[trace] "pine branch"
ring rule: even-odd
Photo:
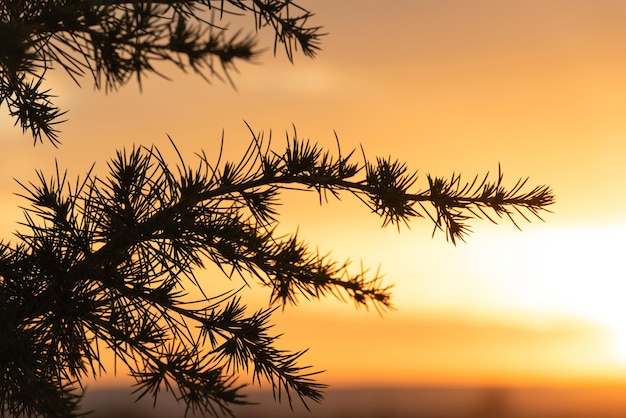
[[[35,381],[44,383],[33,395],[51,400],[47,407],[64,408],[76,401],[68,391],[86,376],[106,372],[100,361],[100,347],[107,348],[130,369],[137,382],[137,396],[156,396],[164,387],[192,410],[211,414],[228,413],[232,404],[245,402],[234,377],[251,367],[254,382],[269,381],[278,400],[285,394],[291,405],[293,393],[302,400],[320,401],[324,386],[312,380],[318,373],[296,363],[305,351],[292,352],[276,348],[278,337],[269,334],[269,319],[276,306],[298,303],[298,296],[313,300],[331,295],[382,311],[391,308],[390,286],[384,286],[378,273],[372,277],[366,269],[352,273],[348,262],[338,263],[326,255],[315,254],[296,236],[275,236],[280,192],[289,189],[318,193],[321,203],[330,196],[355,195],[383,220],[383,226],[407,224],[415,217],[430,217],[454,244],[469,232],[466,222],[473,218],[508,219],[536,217],[554,201],[549,187],[525,188],[527,181],[519,181],[510,189],[505,188],[501,171],[494,182],[487,176],[465,184],[457,174],[448,180],[427,175],[428,188],[417,189],[418,176],[401,163],[390,159],[354,161],[354,151],[344,156],[338,143],[335,154],[293,134],[283,152],[273,152],[261,133],[255,136],[239,163],[217,161],[212,164],[203,152],[194,168],[179,155],[180,165],[172,171],[157,148],[138,148],[119,152],[109,164],[109,176],[101,179],[91,174],[71,185],[59,168],[49,180],[40,172],[36,183],[22,184],[23,196],[30,204],[23,224],[30,232],[18,233],[18,246],[0,245],[0,312],[3,316],[3,353],[13,353],[25,344],[39,347],[17,359],[0,357],[5,377],[1,400],[9,412],[43,413],[7,385],[21,389]],[[257,280],[271,288],[270,308],[248,315],[236,292],[215,296],[206,295],[211,285],[195,276],[207,261],[217,265],[230,279]],[[188,300],[189,286],[195,286],[203,296],[200,300]]]
[[[320,46],[321,28],[308,23],[313,14],[289,0],[218,1],[204,0],[187,1],[163,0],[131,1],[113,0],[81,0],[27,1],[20,0],[0,3],[0,106],[5,102],[10,113],[25,131],[29,130],[35,141],[41,141],[44,136],[56,144],[58,140],[57,126],[65,113],[53,104],[54,96],[43,85],[46,70],[55,66],[63,68],[77,84],[85,74],[90,74],[97,88],[114,91],[136,77],[140,88],[145,75],[154,74],[166,77],[157,70],[157,65],[167,61],[184,71],[190,69],[209,81],[213,78],[233,83],[230,76],[238,61],[253,61],[259,54],[256,33],[242,35],[242,29],[230,30],[229,21],[245,16],[252,16],[255,32],[269,27],[275,33],[274,52],[282,44],[288,58],[293,61],[295,52],[301,50],[305,56],[314,57]]]

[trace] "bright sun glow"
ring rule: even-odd
[[[527,231],[504,245],[501,240],[483,241],[482,254],[472,252],[472,265],[494,280],[505,280],[509,285],[503,300],[522,308],[573,315],[602,324],[612,330],[615,357],[626,364],[626,275],[623,265],[623,238],[626,231],[625,225],[611,227],[591,228],[571,228],[547,227],[532,232]]]

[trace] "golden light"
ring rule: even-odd
[[[499,283],[500,303],[538,312],[572,316],[594,322],[610,329],[613,335],[613,349],[616,359],[626,363],[626,304],[623,299],[626,292],[626,274],[623,267],[622,241],[626,230],[626,225],[610,225],[597,227],[557,227],[543,226],[539,229],[524,232],[512,238],[503,239],[485,234],[477,234],[466,254],[466,262],[470,269],[470,276],[494,283]],[[503,288],[502,281],[507,283]]]

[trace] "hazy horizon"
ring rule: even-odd
[[[271,392],[251,392],[249,400],[259,404],[233,407],[233,413],[238,418],[349,418],[511,418],[620,418],[626,415],[626,399],[623,395],[626,386],[610,387],[547,388],[529,387],[513,388],[497,386],[489,387],[449,387],[428,386],[420,387],[336,389],[327,391],[321,404],[309,403],[310,412],[296,399],[291,410],[286,400],[280,404],[274,401]],[[88,392],[84,401],[84,409],[95,408],[94,418],[113,416],[120,418],[162,417],[183,416],[184,405],[176,404],[167,393],[161,394],[157,406],[153,411],[150,399],[144,399],[135,405],[127,395],[129,391],[120,388]],[[201,416],[190,413],[190,417]]]

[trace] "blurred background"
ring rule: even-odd
[[[549,184],[558,199],[543,221],[521,222],[522,232],[505,219],[498,226],[475,220],[468,242],[453,246],[425,219],[414,222],[409,229],[379,228],[382,222],[351,196],[320,206],[317,195],[286,193],[278,230],[295,233],[320,251],[382,273],[393,288],[395,310],[380,315],[337,300],[307,301],[275,313],[275,333],[283,333],[281,348],[295,350],[310,348],[302,361],[324,371],[319,380],[330,385],[326,401],[308,411],[273,405],[270,394],[251,387],[252,396],[264,405],[236,410],[238,416],[435,417],[626,417],[626,312],[623,255],[626,226],[626,146],[626,3],[620,0],[478,1],[449,0],[413,1],[334,0],[300,2],[316,13],[313,22],[326,28],[322,52],[313,61],[299,55],[292,66],[280,51],[273,57],[271,32],[262,32],[266,52],[253,64],[241,64],[233,78],[236,88],[214,79],[210,85],[197,76],[163,68],[172,81],[149,77],[140,92],[135,82],[112,94],[94,91],[88,78],[80,88],[63,72],[49,72],[48,81],[63,108],[70,110],[56,149],[49,143],[36,145],[19,131],[5,112],[0,112],[0,237],[10,241],[22,217],[16,180],[34,180],[36,168],[52,175],[55,161],[73,177],[83,175],[95,161],[95,174],[105,174],[107,160],[123,147],[154,144],[176,161],[167,133],[190,162],[199,150],[216,157],[223,132],[226,157],[236,161],[252,138],[243,121],[273,137],[275,149],[283,147],[286,131],[335,149],[335,131],[344,151],[363,146],[368,158],[393,155],[421,174],[417,186],[426,187],[425,172],[444,177],[460,172],[469,180],[502,167],[507,185],[529,176],[529,186]],[[107,406],[119,416],[154,416],[150,402],[133,406],[126,389],[132,382],[119,370],[89,382],[86,405]],[[253,308],[268,305],[269,291],[253,284],[243,295]],[[211,289],[238,288],[212,269],[199,273]],[[168,412],[172,401],[165,392],[157,405],[159,412]],[[240,24],[251,29],[251,16]]]
[[[300,404],[294,403],[293,410],[289,408],[288,403],[276,404],[271,394],[266,392],[253,392],[249,400],[260,404],[237,407],[232,410],[237,418],[530,418],[589,418],[593,417],[618,418],[626,416],[626,401],[624,397],[624,388],[558,388],[446,387],[395,388],[381,387],[364,389],[337,389],[329,391],[321,404],[310,405],[310,412]],[[161,399],[154,410],[151,400],[145,399],[137,403],[129,402],[128,391],[110,389],[96,391],[86,396],[84,406],[95,409],[94,418],[116,417],[123,418],[173,417],[184,416],[184,408],[169,399]],[[201,416],[191,413],[187,416]]]

